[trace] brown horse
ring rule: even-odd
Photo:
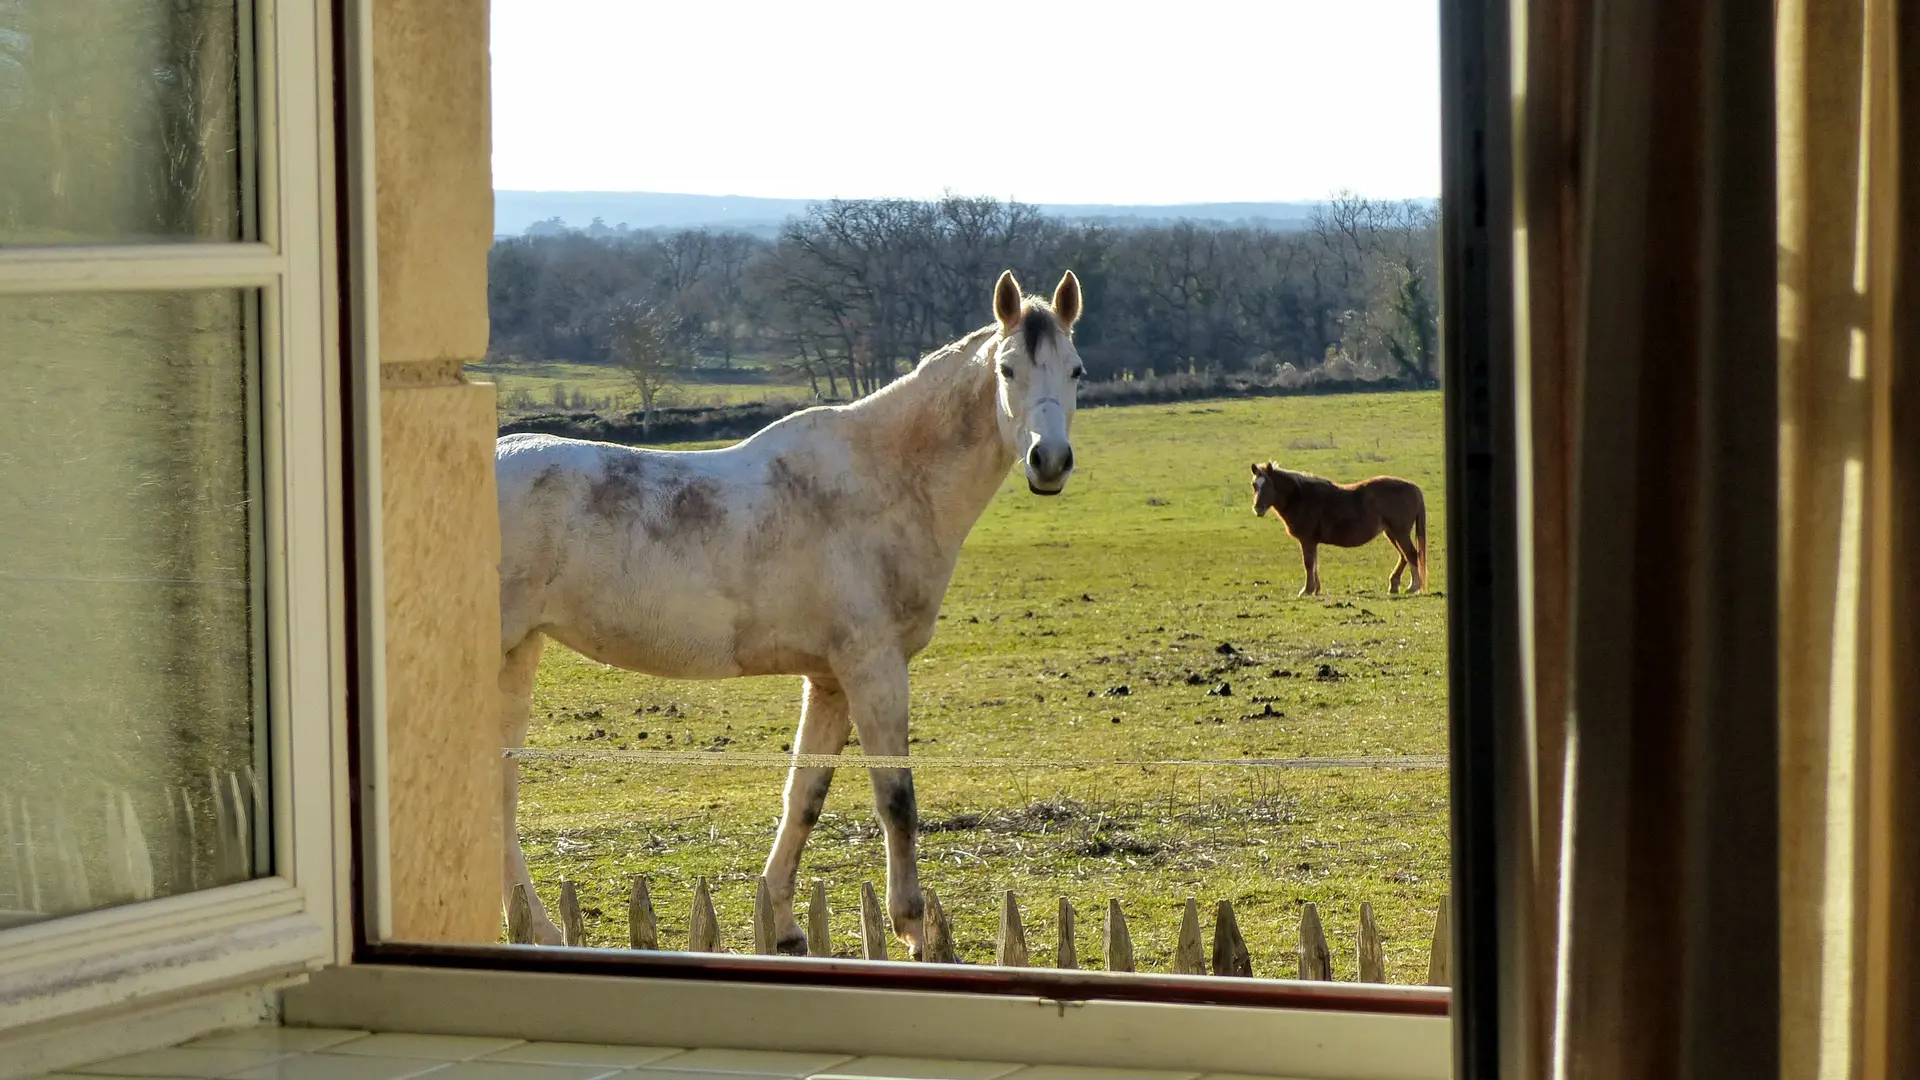
[[[1300,596],[1320,594],[1317,547],[1322,543],[1351,548],[1366,545],[1384,532],[1400,557],[1390,579],[1390,592],[1398,594],[1403,571],[1413,567],[1411,593],[1423,590],[1427,585],[1426,544],[1426,514],[1422,489],[1405,479],[1383,476],[1345,485],[1312,474],[1285,470],[1270,462],[1251,464],[1255,515],[1264,517],[1270,509],[1278,512],[1288,531],[1301,545],[1307,579]]]

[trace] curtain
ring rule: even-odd
[[[1522,54],[1515,73],[1521,107],[1515,136],[1517,393],[1520,495],[1524,578],[1521,591],[1525,724],[1533,766],[1530,796],[1530,908],[1523,977],[1526,1029],[1514,1034],[1528,1075],[1546,1075],[1556,1001],[1559,920],[1570,682],[1573,478],[1578,343],[1582,324],[1581,260],[1584,253],[1584,106],[1592,36],[1591,0],[1517,0],[1515,36]]]
[[[1876,370],[1876,446],[1883,450],[1884,529],[1876,536],[1874,595],[1902,600],[1882,607],[1885,623],[1878,627],[1871,736],[1874,766],[1870,773],[1869,940],[1864,1072],[1873,1079],[1920,1076],[1920,909],[1920,829],[1912,824],[1920,821],[1920,665],[1911,660],[1920,653],[1920,564],[1909,554],[1920,549],[1920,509],[1913,494],[1920,490],[1920,420],[1909,403],[1920,401],[1920,220],[1920,62],[1920,9],[1911,3],[1895,7],[1891,46],[1895,148],[1883,159],[1892,162],[1891,229],[1892,272],[1886,291],[1892,295],[1889,362]]]
[[[1583,1077],[1688,1076],[1899,1077],[1920,1071],[1915,897],[1920,895],[1920,576],[1920,229],[1898,212],[1920,202],[1920,9],[1896,0],[1514,0],[1517,392],[1523,653],[1532,817],[1506,841],[1530,879],[1525,891],[1524,1029],[1504,1034],[1512,1075]]]

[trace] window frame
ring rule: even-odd
[[[383,825],[378,814],[353,816],[352,874],[342,874],[343,903],[353,909],[351,960],[286,995],[288,1022],[551,1039],[889,1054],[1354,1077],[1480,1075],[1498,1061],[1499,963],[1506,932],[1499,917],[1510,858],[1511,737],[1519,714],[1517,593],[1510,572],[1519,537],[1514,492],[1515,396],[1509,8],[1498,0],[1436,0],[1440,9],[1443,157],[1443,332],[1449,491],[1449,604],[1453,987],[1438,988],[1038,970],[977,972],[895,963],[509,946],[436,946],[384,941]],[[356,686],[364,696],[362,728],[346,754],[352,789],[368,800],[383,789],[384,693],[379,693],[378,358],[368,324],[376,281],[368,116],[366,0],[334,0],[342,33],[341,143],[357,159],[343,166],[343,236],[350,233],[351,370],[357,377],[353,506],[361,584],[353,591]],[[820,1017],[823,1002],[844,1002],[859,1022],[799,1024],[777,1017]],[[1043,1013],[1060,1021],[1035,1028],[1029,1017]]]
[[[1519,411],[1527,400],[1516,348],[1523,298],[1515,272],[1514,124],[1526,90],[1513,84],[1513,62],[1526,6],[1494,0],[1441,0],[1442,170],[1442,330],[1448,491],[1449,723],[1451,874],[1452,1076],[1499,1076],[1507,1071],[1502,1036],[1523,1033],[1531,1003],[1522,999],[1513,957],[1525,955],[1524,926],[1513,913],[1528,911],[1523,893],[1531,888],[1530,739],[1523,692],[1520,578],[1527,573],[1518,481],[1527,444],[1519,435]]]
[[[0,247],[0,295],[251,289],[258,294],[257,369],[250,374],[258,417],[261,557],[258,669],[266,715],[256,719],[256,739],[266,739],[271,873],[246,882],[57,918],[0,931],[0,1037],[11,1039],[57,1021],[113,1006],[272,983],[344,958],[352,936],[336,902],[337,770],[344,760],[343,628],[340,412],[333,260],[329,69],[320,47],[331,38],[330,13],[319,0],[252,0],[250,41],[241,44],[255,64],[242,80],[257,187],[258,241]]]

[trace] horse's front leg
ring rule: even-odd
[[[503,907],[510,913],[513,889],[524,885],[531,911],[530,925],[534,944],[561,945],[563,938],[535,891],[522,849],[517,823],[518,793],[518,761],[510,758],[502,760],[502,821],[504,854],[503,877]],[[536,632],[504,654],[499,680],[501,737],[505,746],[516,748],[524,746],[529,725],[533,690],[544,639]]]
[[[790,767],[783,813],[765,870],[775,914],[778,951],[792,955],[807,955],[809,943],[792,909],[800,859],[811,830],[819,819],[834,773],[830,767]],[[832,755],[841,753],[849,734],[848,698],[832,680],[806,680],[801,717],[794,745],[796,755]]]
[[[919,883],[916,860],[917,811],[912,772],[905,768],[870,768],[876,810],[885,832],[887,860],[887,906],[895,934],[909,945],[914,959],[921,959],[923,944],[924,897]],[[857,678],[841,677],[849,699],[852,722],[860,737],[864,753],[871,756],[905,757],[908,752],[908,678],[905,658],[895,655],[860,664]]]
[[[1298,595],[1303,597],[1319,593],[1319,586],[1317,570],[1317,543],[1302,540],[1301,547],[1306,579],[1304,586]]]
[[[516,759],[504,760],[503,793],[504,823],[506,829],[505,844],[504,884],[506,909],[510,914],[512,890],[517,886],[524,886],[529,903],[531,936],[535,945],[561,945],[564,936],[554,923],[534,888],[517,829],[518,779]]]

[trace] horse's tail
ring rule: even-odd
[[[1428,584],[1427,561],[1427,515],[1423,492],[1420,496],[1414,522],[1418,559],[1416,567],[1416,579],[1422,592],[1426,592]]]

